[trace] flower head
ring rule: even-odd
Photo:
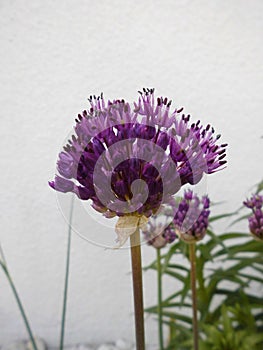
[[[164,206],[161,207],[157,215],[153,215],[148,222],[143,228],[142,230],[144,237],[148,244],[158,249],[164,247],[169,243],[174,242],[177,237],[175,231],[173,222],[172,222],[174,214],[174,209],[176,204],[174,199],[171,198],[170,202]]]
[[[243,202],[244,205],[250,209],[252,209],[253,214],[248,218],[249,224],[249,228],[251,233],[256,239],[263,240],[263,208],[262,210],[263,204],[263,196],[258,194],[256,194],[246,201]]]
[[[210,213],[209,208],[210,202],[208,196],[203,196],[201,200],[190,190],[185,191],[183,199],[179,202],[178,207],[173,222],[175,229],[176,234],[184,241],[188,243],[192,243],[196,242],[200,240],[205,236],[208,225],[208,218]]]
[[[154,98],[154,89],[144,89],[140,94],[138,101],[133,105],[123,100],[115,100],[106,102],[103,96],[89,96],[90,109],[82,112],[76,120],[75,133],[59,155],[57,165],[58,175],[49,183],[52,188],[61,192],[73,192],[82,200],[91,200],[93,208],[110,218],[116,215],[120,217],[127,216],[149,217],[157,212],[161,204],[166,202],[185,184],[197,184],[205,173],[209,174],[221,169],[225,163],[225,154],[226,144],[218,144],[219,135],[215,136],[213,128],[209,125],[203,127],[199,122],[190,124],[190,116],[183,114],[179,118],[182,108],[171,110],[171,102],[165,97]]]

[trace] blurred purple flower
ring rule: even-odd
[[[143,232],[145,238],[148,244],[153,246],[156,248],[162,248],[168,243],[174,242],[177,237],[188,243],[196,242],[202,239],[205,235],[208,225],[208,218],[210,213],[209,208],[210,202],[208,196],[203,196],[201,200],[190,190],[186,190],[182,199],[178,201],[170,202],[171,210],[163,209],[161,212],[161,217],[165,219],[160,220],[160,212],[158,216],[153,216],[146,226],[144,227]],[[171,221],[171,216],[175,215]]]
[[[175,231],[173,222],[174,212],[176,204],[175,199],[171,198],[168,204],[162,206],[158,212],[158,215],[153,215],[148,222],[143,228],[142,231],[144,238],[148,245],[151,245],[156,248],[161,248],[167,245],[167,243],[173,243],[177,237]]]
[[[175,231],[179,238],[188,243],[193,243],[203,239],[206,233],[208,225],[208,218],[210,213],[209,209],[210,203],[208,196],[203,196],[201,200],[190,190],[185,191],[183,199],[179,202],[178,207],[173,222]]]
[[[209,125],[203,127],[199,122],[190,124],[190,116],[183,115],[179,118],[182,108],[171,111],[171,102],[165,97],[154,98],[154,89],[144,89],[134,106],[122,100],[105,101],[102,95],[98,97],[90,96],[89,101],[91,106],[89,110],[79,114],[76,120],[75,133],[59,155],[57,165],[58,175],[49,183],[52,188],[61,192],[73,192],[82,200],[92,200],[93,208],[108,217],[130,215],[144,216],[149,217],[157,212],[158,208],[180,189],[185,184],[195,184],[200,181],[204,173],[210,174],[221,169],[226,162],[225,157],[226,144],[218,144],[219,135],[215,136],[213,128]],[[202,220],[202,225],[195,229],[197,237],[203,233],[201,226],[205,224],[205,217],[203,213]],[[177,223],[181,222],[177,217]]]
[[[243,203],[247,208],[252,209],[253,214],[248,218],[250,232],[255,238],[259,240],[263,240],[263,209],[262,211],[263,203],[263,196],[258,194],[254,194],[251,198],[243,202]]]

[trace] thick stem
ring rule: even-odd
[[[18,293],[15,286],[13,281],[10,275],[7,267],[5,264],[1,263],[1,265],[6,276],[10,285],[14,295],[19,308],[21,314],[28,333],[31,342],[34,350],[37,350],[37,348],[33,334],[26,315],[21,301]]]
[[[143,296],[142,272],[141,263],[141,256],[140,239],[140,235],[138,227],[134,234],[132,234],[130,238],[131,250],[132,271],[133,281],[134,307],[135,313],[135,319],[136,341],[136,350],[145,350],[144,327],[144,319]]]
[[[196,262],[195,247],[195,243],[189,245],[189,254],[191,266],[191,280],[192,300],[193,321],[193,332],[194,350],[198,350],[198,330],[197,309],[197,302],[196,281]]]
[[[72,226],[73,211],[74,203],[74,195],[72,195],[70,210],[69,223],[68,231],[67,250],[66,266],[65,273],[64,287],[63,300],[62,320],[61,323],[60,344],[59,350],[63,350],[64,344],[64,338],[66,319],[67,304],[68,286],[69,277],[70,259],[71,246]]]
[[[160,250],[158,247],[157,252],[157,263],[158,289],[158,316],[159,336],[159,342],[160,350],[164,350],[163,336],[162,317],[162,277],[161,258]]]

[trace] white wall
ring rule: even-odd
[[[44,338],[52,345],[56,345],[58,337],[65,255],[67,225],[58,208],[56,194],[46,184],[54,175],[57,154],[71,128],[76,114],[87,106],[86,96],[103,91],[107,98],[122,97],[131,101],[137,98],[137,90],[145,86],[155,87],[158,93],[169,96],[177,106],[185,106],[185,110],[193,115],[194,120],[201,118],[204,123],[211,123],[223,135],[222,140],[229,143],[227,169],[208,178],[209,194],[214,201],[227,201],[220,210],[234,210],[240,205],[252,185],[262,178],[263,144],[262,98],[263,84],[262,16],[263,4],[262,0],[184,1],[131,1],[111,0],[95,1],[73,0],[69,1],[9,0],[0,3],[1,73],[0,111],[1,115],[1,227],[0,238],[9,262],[10,267],[36,333]],[[69,305],[66,342],[94,341],[113,340],[121,336],[131,339],[133,335],[132,300],[130,285],[130,264],[128,251],[110,251],[90,244],[75,235],[73,239]],[[9,288],[2,273],[0,277],[0,344],[27,336]],[[98,234],[108,234],[114,242],[114,231],[98,224],[90,218],[86,228]],[[150,272],[146,277],[146,304],[153,302],[154,276]],[[155,322],[148,322],[146,335],[154,340],[156,329]],[[154,250],[144,246],[144,263],[154,258]]]

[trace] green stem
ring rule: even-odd
[[[131,235],[130,239],[131,249],[132,271],[133,281],[134,306],[135,314],[135,319],[136,341],[136,350],[145,350],[144,327],[144,319],[143,296],[142,271],[141,262],[141,258],[140,235],[138,227],[135,232]]]
[[[74,195],[72,195],[70,210],[69,222],[68,231],[67,250],[66,265],[65,276],[64,285],[63,302],[62,319],[61,324],[60,345],[59,350],[63,350],[64,344],[64,336],[65,332],[66,316],[67,306],[68,286],[69,278],[70,258],[71,247],[72,225],[73,212],[74,202]]]
[[[30,325],[29,326],[29,322],[24,310],[23,306],[18,293],[15,286],[13,281],[11,277],[6,264],[2,262],[0,262],[0,266],[1,265],[6,276],[8,280],[12,290],[17,303],[21,314],[28,333],[30,339],[34,350],[37,350],[37,348]]]
[[[163,336],[162,317],[162,274],[161,259],[160,248],[157,249],[157,267],[158,287],[158,316],[159,336],[159,342],[160,350],[164,350]]]
[[[193,334],[194,350],[198,350],[198,330],[197,309],[197,301],[196,280],[196,260],[195,247],[195,243],[193,243],[189,245],[189,255],[191,266],[191,280],[192,300],[193,321]]]
[[[0,255],[2,263],[6,266],[7,266],[7,264],[3,250],[1,244],[0,245]]]

